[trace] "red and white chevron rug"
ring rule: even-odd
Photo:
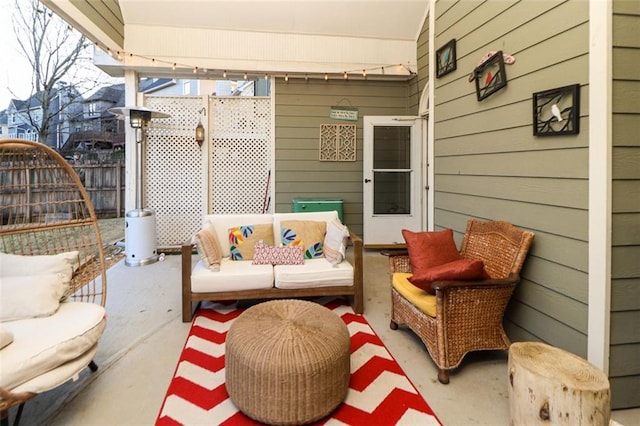
[[[315,424],[324,425],[441,425],[434,413],[409,380],[362,315],[357,315],[343,300],[326,298],[317,300],[337,313],[347,325],[351,338],[351,373],[349,389],[346,400],[329,416]],[[259,424],[240,412],[230,400],[225,387],[224,356],[225,336],[233,320],[244,311],[233,305],[210,303],[197,312],[177,367],[156,421],[156,425],[255,425]]]

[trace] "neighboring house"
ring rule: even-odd
[[[69,124],[70,118],[78,114],[81,108],[80,104],[77,102],[81,97],[75,88],[65,83],[61,83],[51,92],[51,101],[49,107],[49,113],[51,117],[45,143],[55,149],[59,149],[69,136],[71,132]],[[12,99],[5,111],[7,119],[7,137],[26,139],[34,141],[38,141],[38,128],[41,124],[43,116],[43,92],[39,92],[24,100]]]
[[[269,92],[269,82],[262,79],[252,80],[243,80],[237,81],[224,79],[220,80],[175,79],[165,78],[147,78],[140,81],[138,92],[146,94],[165,95],[178,95],[193,96],[204,95],[227,96],[266,96]]]
[[[102,87],[86,99],[82,98],[73,87],[61,86],[64,88],[55,90],[50,109],[53,113],[49,134],[46,140],[47,145],[59,151],[65,155],[70,156],[79,151],[101,150],[111,151],[124,149],[124,123],[107,110],[112,107],[124,106],[124,84],[115,84],[110,86]],[[27,139],[34,141],[38,141],[38,133],[31,120],[38,123],[42,118],[42,109],[41,96],[37,93],[26,100],[11,99],[8,109],[0,113],[1,132],[0,137]]]
[[[26,100],[11,99],[8,108],[3,112],[6,115],[8,132],[6,137],[25,139],[34,141],[38,140],[37,130],[30,124],[28,113],[30,110],[33,117],[37,118],[37,111],[41,109],[41,104],[34,96]]]
[[[70,155],[78,151],[104,150],[109,151],[115,151],[124,149],[124,122],[107,110],[111,108],[124,106],[124,84],[120,83],[100,88],[94,93],[82,101],[82,111],[70,119],[69,124],[72,130],[64,145],[60,149],[63,154]]]
[[[9,136],[9,131],[8,122],[7,124],[8,118],[5,110],[2,111],[0,111],[0,138],[8,138]]]
[[[453,228],[459,244],[467,218],[504,219],[537,234],[522,273],[522,278],[505,318],[508,335],[514,340],[543,341],[582,356],[607,372],[612,386],[612,408],[640,407],[640,150],[640,34],[640,2],[620,1],[500,1],[472,2],[448,0],[417,2],[379,2],[350,16],[362,24],[334,28],[340,22],[355,22],[339,14],[360,2],[337,2],[323,10],[307,8],[313,20],[284,6],[287,2],[253,2],[254,7],[267,7],[271,18],[246,31],[236,30],[230,14],[200,11],[192,20],[206,15],[209,22],[176,25],[169,7],[150,18],[141,7],[137,17],[97,16],[89,5],[42,0],[80,29],[97,28],[84,34],[110,48],[127,49],[146,57],[181,57],[184,62],[219,70],[236,63],[236,72],[272,73],[274,171],[271,177],[276,212],[291,211],[293,198],[303,196],[339,197],[344,200],[345,223],[358,234],[363,232],[366,192],[362,183],[369,173],[364,164],[363,116],[417,115],[421,111],[429,111],[424,120],[423,169],[412,171],[426,177],[412,194],[425,201],[424,221],[429,229]],[[575,84],[580,85],[580,133],[550,137],[533,136],[533,93]],[[330,122],[329,107],[345,104],[357,110],[357,161],[340,163],[318,161],[319,125]],[[500,50],[517,58],[505,68],[507,86],[478,102],[475,85],[468,77],[486,53]],[[140,66],[105,64],[115,75],[149,75],[150,69],[160,76],[174,72],[169,65],[140,61]],[[420,6],[424,8],[379,26],[380,35],[359,33],[370,29],[375,9],[388,7],[388,13]],[[436,79],[436,50],[456,40],[456,68]],[[390,59],[395,51],[407,55],[413,74],[404,79],[392,77],[388,64],[404,62]],[[356,81],[339,78],[340,72],[377,63],[380,70]],[[311,24],[319,21],[331,34],[303,32],[291,22]],[[393,34],[406,26],[414,30],[411,40]],[[209,17],[224,16],[220,27],[200,28],[215,21]],[[182,199],[174,201],[177,207],[191,205]],[[213,2],[211,7],[224,8],[226,2]],[[333,78],[322,79],[325,69]]]

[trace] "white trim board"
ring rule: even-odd
[[[589,191],[589,238],[588,323],[587,360],[608,374],[609,368],[611,282],[611,225],[612,181],[612,17],[612,6],[610,1],[590,1],[589,6]]]

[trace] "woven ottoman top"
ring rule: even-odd
[[[227,335],[225,347],[225,369],[227,390],[232,400],[241,411],[259,421],[271,424],[299,424],[311,422],[327,415],[342,402],[348,389],[350,370],[350,339],[346,324],[333,312],[320,304],[299,300],[275,300],[256,305],[243,312],[232,324]]]

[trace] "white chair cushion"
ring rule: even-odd
[[[273,268],[271,264],[265,265],[253,265],[251,260],[243,261],[234,261],[226,257],[221,260],[219,272],[212,272],[205,266],[202,260],[197,262],[191,274],[191,288],[192,292],[197,293],[265,289],[273,287]]]
[[[2,324],[0,322],[0,349],[1,349],[7,346],[11,343],[13,342],[13,333],[9,332],[9,331],[2,328]]]
[[[60,304],[59,308],[55,314],[47,317],[34,318],[2,323],[3,328],[14,334],[14,341],[9,345],[0,351],[0,387],[10,390],[61,365],[82,355],[95,345],[102,334],[106,325],[104,308],[97,304],[81,302],[66,302]]]
[[[96,344],[86,352],[79,357],[65,363],[22,384],[11,390],[15,393],[28,392],[38,394],[55,388],[70,380],[77,380],[80,371],[87,367],[94,358],[98,345]]]
[[[67,288],[64,273],[55,274],[20,276],[10,276],[0,277],[0,321],[11,321],[36,317],[49,316],[56,312]]]
[[[21,255],[9,254],[0,252],[0,276],[4,277],[11,276],[28,276],[36,273],[42,275],[61,273],[64,274],[65,293],[69,285],[73,274],[78,268],[80,263],[78,251],[71,251],[52,255]]]
[[[346,286],[353,285],[353,266],[346,260],[335,266],[333,266],[323,258],[306,259],[304,265],[274,265],[275,288],[288,289],[339,286]]]

